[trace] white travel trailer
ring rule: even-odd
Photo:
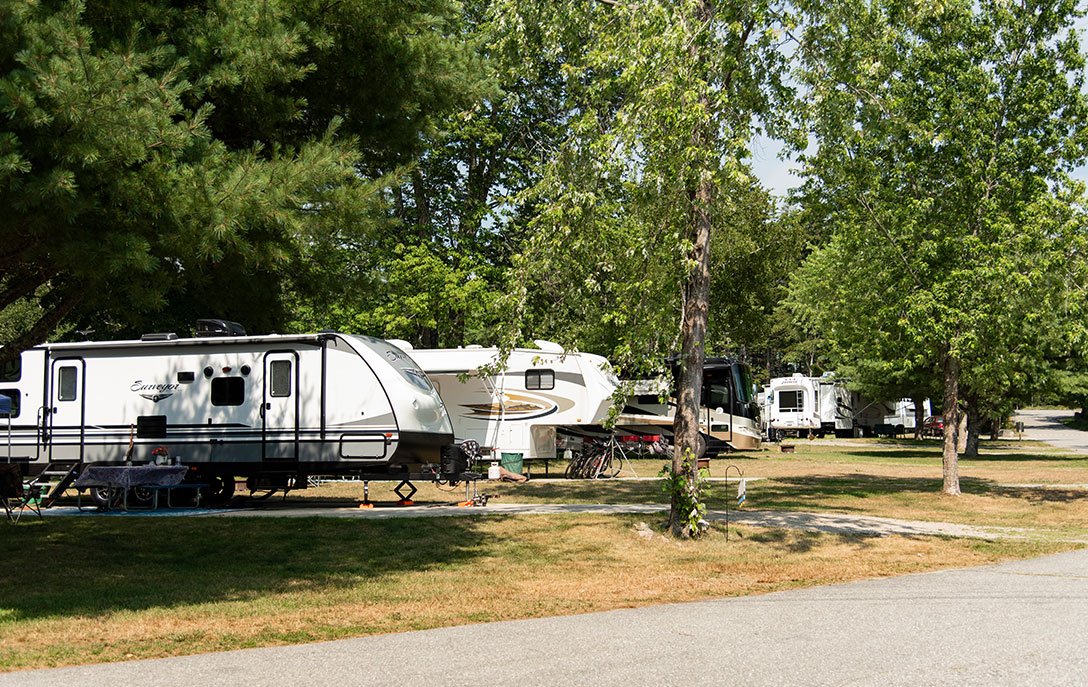
[[[883,419],[883,423],[905,430],[913,430],[917,425],[917,416],[915,410],[915,401],[909,399],[900,399],[895,402],[895,406],[894,413],[886,414]],[[923,419],[932,415],[931,402],[928,398],[923,401],[923,406],[921,415]]]
[[[524,459],[556,458],[557,431],[561,428],[595,428],[607,417],[617,382],[606,359],[593,353],[565,352],[559,344],[538,340],[536,349],[512,349],[503,367],[499,365],[499,349],[474,346],[452,349],[409,349],[409,354],[426,373],[440,393],[452,419],[454,433],[458,441],[472,440],[497,459],[501,453],[520,453]]]
[[[251,489],[301,488],[309,475],[351,474],[370,479],[401,479],[445,465],[456,454],[450,417],[430,380],[403,351],[381,339],[330,332],[300,335],[222,336],[223,328],[200,321],[196,338],[181,339],[172,334],[146,335],[142,340],[46,344],[27,350],[0,374],[0,393],[12,399],[12,460],[25,463],[24,475],[54,476],[66,486],[85,465],[149,463],[157,447],[190,468],[191,481],[211,485],[206,496],[230,497],[236,476],[249,478]]]
[[[850,394],[843,383],[835,378],[832,372],[819,377],[811,377],[800,375],[772,379],[767,390],[766,406],[768,410],[768,433],[777,436],[786,433],[795,433],[800,436],[811,435],[822,436],[828,432],[840,437],[849,437],[854,435],[854,416]]]
[[[759,405],[754,396],[754,386],[747,364],[728,358],[710,357],[704,360],[704,373],[699,415],[700,432],[706,443],[705,454],[712,456],[730,450],[759,450],[761,443],[761,431],[759,423]],[[655,434],[659,433],[670,434],[675,414],[675,400],[662,393],[661,386],[640,381],[636,383],[634,393],[628,400],[627,406],[617,420],[617,427],[630,431]]]

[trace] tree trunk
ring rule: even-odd
[[[944,414],[942,471],[943,475],[943,493],[957,496],[961,493],[959,484],[957,443],[959,419],[959,385],[960,362],[951,352],[944,352],[942,357],[943,379],[943,404]]]
[[[996,415],[992,417],[991,432],[991,440],[996,441],[1000,438],[1000,434],[1002,423],[1002,418]]]
[[[416,213],[414,229],[417,235],[423,238],[431,236],[430,226],[431,224],[431,214],[428,195],[425,186],[423,176],[418,167],[412,170],[411,175]]]
[[[958,453],[962,454],[966,451],[967,439],[967,415],[962,408],[958,408],[958,417],[959,421],[956,430],[956,448]]]
[[[966,406],[966,438],[964,456],[971,458],[977,458],[980,439],[980,419],[978,409],[978,399],[972,394],[965,396]]]
[[[912,400],[914,407],[914,416],[915,420],[914,435],[914,440],[921,440],[923,437],[923,427],[925,416],[924,398],[914,396]]]
[[[693,202],[693,248],[690,256],[695,265],[684,286],[684,307],[682,329],[680,367],[677,383],[677,407],[674,422],[674,441],[673,472],[677,474],[686,469],[693,488],[697,472],[694,468],[694,459],[699,457],[699,426],[698,421],[705,354],[705,337],[708,318],[709,288],[710,219],[708,208],[712,189],[709,181],[703,181],[698,185]],[[670,530],[674,535],[682,536],[687,513],[680,513],[678,495],[673,493],[670,514]],[[689,449],[693,459],[685,468],[683,459]]]
[[[699,430],[698,417],[702,386],[706,332],[708,320],[710,280],[709,271],[711,226],[710,207],[714,189],[712,177],[707,169],[693,169],[693,186],[689,192],[691,252],[688,256],[693,267],[684,282],[683,316],[681,338],[680,370],[677,381],[677,405],[674,422],[673,473],[685,475],[692,494],[697,494],[695,487],[697,475],[695,462],[699,456]],[[669,529],[674,536],[684,536],[684,525],[690,513],[684,513],[679,494],[674,490],[670,506]],[[694,21],[697,26],[703,26],[711,16],[709,0],[700,0],[695,8]],[[692,135],[694,145],[701,148],[709,138],[709,122],[704,122]],[[697,62],[705,59],[699,52],[698,40],[691,43],[692,55]],[[709,108],[709,97],[704,93],[699,95],[699,103],[704,112]],[[692,459],[685,467],[684,458],[689,452]]]

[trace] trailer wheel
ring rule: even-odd
[[[127,497],[130,505],[134,505],[140,508],[150,508],[155,499],[154,494],[151,490],[145,487],[137,486],[129,489]]]
[[[118,487],[100,486],[90,488],[90,496],[97,507],[107,509],[119,505],[123,495],[123,491]]]
[[[210,486],[201,489],[201,500],[208,505],[220,505],[229,502],[234,495],[235,487],[235,482],[233,476],[225,477],[221,475],[205,475],[199,479]]]

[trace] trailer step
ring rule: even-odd
[[[42,506],[47,507],[52,505],[67,489],[74,482],[84,464],[79,460],[58,460],[49,462],[32,483],[43,487]]]

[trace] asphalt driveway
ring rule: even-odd
[[[1075,412],[1071,410],[1020,410],[1013,420],[1024,423],[1024,438],[1043,441],[1057,447],[1081,453],[1088,453],[1088,432],[1068,428],[1059,421],[1063,418],[1072,417]]]

